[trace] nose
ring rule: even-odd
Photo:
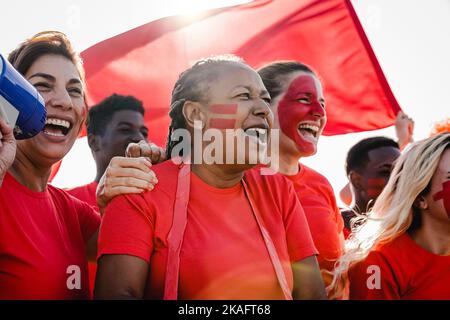
[[[256,102],[253,111],[253,115],[258,116],[256,117],[268,118],[271,113],[271,111],[268,105],[263,101],[261,101],[257,103]]]
[[[312,115],[318,118],[322,118],[325,117],[325,110],[319,102],[315,102],[311,104],[311,111],[310,111]]]
[[[261,118],[267,121],[267,123],[271,129],[273,122],[273,114],[270,108],[266,102],[262,100],[259,102],[255,103],[255,105],[252,114],[257,117]]]
[[[147,138],[138,130],[136,130],[131,137],[130,142],[138,143],[139,141],[143,140],[147,141]]]
[[[73,106],[71,98],[69,94],[65,88],[63,89],[57,89],[55,90],[53,95],[49,98],[49,103],[52,107],[61,108],[65,111],[70,110]]]

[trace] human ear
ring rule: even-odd
[[[361,191],[365,190],[364,189],[363,183],[363,179],[362,175],[357,172],[353,170],[351,170],[349,174],[349,180],[350,182],[356,190]]]
[[[428,204],[424,196],[419,195],[415,200],[413,204],[413,207],[418,208],[416,209],[424,210],[428,209]]]
[[[97,135],[91,134],[89,134],[87,138],[88,138],[88,144],[90,148],[93,152],[97,152],[100,151],[100,139]]]
[[[205,127],[206,120],[206,116],[204,112],[200,103],[191,101],[186,101],[183,106],[183,115],[186,121],[187,125],[193,128],[195,127],[195,125],[201,124],[201,128]]]

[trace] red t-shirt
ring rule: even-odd
[[[343,235],[343,231],[344,225],[342,217],[336,203],[335,195],[331,186],[327,179],[319,173],[301,163],[298,174],[286,177],[293,182],[296,193],[304,210],[311,232],[315,245],[319,253],[318,260],[321,269],[332,271],[336,260],[342,255],[344,242]]]
[[[91,183],[81,186],[66,190],[67,192],[78,199],[79,199],[87,203],[96,209],[97,213],[99,210],[96,199],[96,191],[98,184],[96,181],[91,182]]]
[[[208,185],[191,172],[190,193],[187,224],[180,256],[179,299],[283,299],[283,294],[277,280],[269,255],[241,184],[225,189],[219,189]],[[119,196],[112,200],[103,217],[99,240],[99,257],[106,254],[125,254],[138,257],[149,263],[149,275],[145,298],[161,299],[163,294],[167,252],[167,237],[173,221],[173,208],[175,197],[178,172],[178,167],[169,160],[153,167],[159,182],[153,191],[140,194]],[[279,175],[269,176],[260,176],[258,170],[246,171],[246,180],[252,195],[252,199],[267,227],[283,266],[291,289],[293,285],[292,273],[290,261],[298,261],[316,254],[304,213],[291,185],[285,178]]]
[[[19,183],[7,172],[0,190],[0,299],[89,299],[86,248],[85,244],[98,229],[100,222],[100,217],[89,205],[74,198],[61,189],[48,185],[47,190],[43,192],[34,192]],[[81,286],[78,288],[77,277]]]
[[[450,256],[442,256],[436,255],[424,249],[415,242],[406,232],[391,242],[372,251],[364,261],[351,268],[349,273],[350,285],[350,299],[367,300],[401,299],[410,300],[421,299],[446,300],[450,299]]]
[[[96,191],[98,184],[95,180],[89,184],[77,187],[72,189],[66,190],[67,192],[78,199],[87,203],[93,207],[98,213],[99,211],[96,199]],[[88,263],[89,283],[91,298],[93,295],[95,284],[95,280],[97,268],[97,263],[89,261]]]

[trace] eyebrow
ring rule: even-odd
[[[134,123],[126,121],[121,121],[116,125],[120,126],[118,125],[122,125],[133,126],[134,124]],[[145,124],[140,127],[143,128],[144,128],[148,130],[148,128]]]
[[[52,75],[44,73],[36,73],[29,77],[29,79],[31,79],[35,77],[41,77],[46,79],[50,81],[55,81],[56,79]]]
[[[29,79],[31,79],[35,77],[41,77],[49,81],[55,82],[56,80],[57,79],[53,76],[49,74],[45,73],[36,73],[29,77]],[[82,85],[82,83],[79,79],[75,78],[73,78],[69,80],[68,84],[78,84]]]
[[[385,163],[386,164],[382,164],[377,167],[377,168],[381,169],[384,168],[382,169],[387,168],[392,168],[393,166],[393,164],[389,164]]]

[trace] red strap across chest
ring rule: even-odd
[[[176,300],[178,296],[180,255],[184,234],[187,222],[187,212],[190,190],[190,175],[191,169],[189,164],[182,164],[179,170],[178,177],[176,196],[174,207],[173,224],[168,236],[168,257],[166,269],[164,297],[165,300]],[[261,217],[257,209],[252,200],[250,191],[244,178],[242,181],[244,192],[249,202],[252,211],[262,236],[276,274],[277,278],[286,300],[292,300],[292,296],[288,284],[282,265],[273,242]]]

